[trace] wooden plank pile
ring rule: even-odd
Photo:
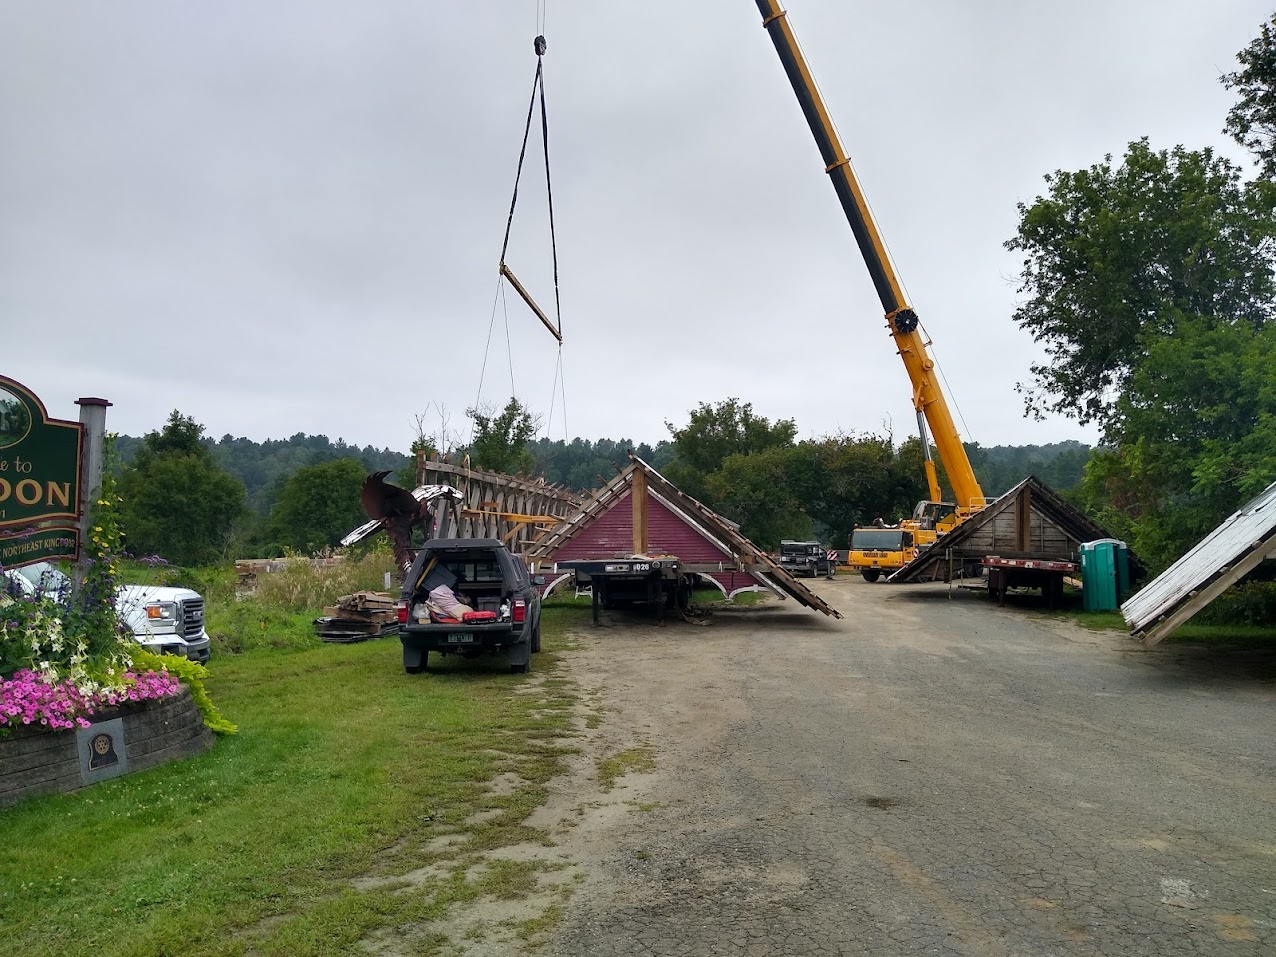
[[[259,559],[235,560],[235,569],[237,577],[237,590],[245,592],[252,592],[256,590],[258,575],[281,570],[285,567],[283,560]]]
[[[397,633],[398,627],[395,598],[388,593],[362,591],[349,595],[340,597],[334,606],[324,606],[323,615],[314,622],[317,635],[325,642],[344,643],[363,641]]]

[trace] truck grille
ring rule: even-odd
[[[204,622],[204,601],[200,599],[192,599],[182,602],[181,635],[188,639],[198,637],[203,630]]]

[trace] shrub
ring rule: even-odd
[[[309,559],[297,556],[289,557],[281,570],[258,575],[256,593],[242,599],[210,603],[207,627],[217,654],[239,654],[260,648],[293,649],[312,647],[316,640],[312,622],[324,606],[333,604],[339,597],[361,590],[383,590],[385,574],[394,571],[393,558],[386,549],[376,549],[359,556],[346,554],[336,559]]]
[[[181,657],[170,655],[159,656],[140,648],[134,655],[135,665],[150,672],[170,676],[175,682],[179,680],[190,689],[192,698],[201,712],[205,725],[217,734],[235,734],[238,727],[223,716],[212,701],[203,682],[210,676],[209,670],[197,662]]]
[[[1206,624],[1242,625],[1269,625],[1276,621],[1276,581],[1247,581],[1239,584],[1222,595],[1200,613],[1197,620]]]

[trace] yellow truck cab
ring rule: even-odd
[[[852,531],[848,563],[851,567],[858,570],[867,582],[876,582],[884,570],[889,573],[903,566],[916,555],[918,549],[915,531],[899,526],[857,528]]]
[[[954,503],[935,501],[921,501],[917,505],[911,518],[903,521],[898,525],[857,528],[852,532],[847,564],[860,572],[866,581],[875,583],[884,571],[888,574],[911,561],[921,549],[933,543],[940,536],[952,530],[960,522]]]

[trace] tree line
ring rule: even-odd
[[[1252,155],[1253,165],[1236,163],[1208,148],[1158,148],[1145,137],[1132,140],[1120,161],[1109,155],[1085,169],[1048,174],[1045,194],[1019,207],[1018,230],[1005,246],[1024,257],[1018,290],[1024,299],[1012,318],[1045,346],[1047,356],[1019,386],[1028,415],[1059,414],[1100,427],[1102,443],[1087,465],[1078,501],[1155,568],[1166,566],[1250,497],[1276,479],[1276,134],[1276,14],[1237,56],[1238,68],[1220,79],[1238,98],[1221,122],[1225,132]]]
[[[685,425],[666,424],[671,438],[652,444],[620,438],[557,440],[531,437],[519,422],[535,417],[516,400],[475,420],[473,442],[450,449],[451,459],[502,472],[523,471],[583,493],[601,486],[627,465],[631,450],[693,495],[735,521],[759,544],[773,548],[782,538],[815,536],[839,546],[854,523],[906,515],[925,492],[919,441],[914,437],[897,448],[890,436],[836,436],[798,441],[793,420],[773,422],[754,414],[750,404],[730,399],[692,410]],[[288,439],[259,442],[228,436],[213,441],[193,418],[174,410],[163,427],[139,438],[120,436],[115,439],[114,465],[119,473],[128,548],[136,556],[157,555],[177,564],[198,565],[236,557],[264,557],[289,551],[312,552],[335,546],[344,534],[366,521],[359,498],[360,485],[371,471],[389,470],[405,489],[415,486],[415,459],[409,454],[299,433]],[[986,490],[995,495],[1024,477],[1023,466],[1063,490],[1079,484],[1086,446],[1072,442],[1046,446],[967,447]],[[427,441],[421,451],[437,452]]]

